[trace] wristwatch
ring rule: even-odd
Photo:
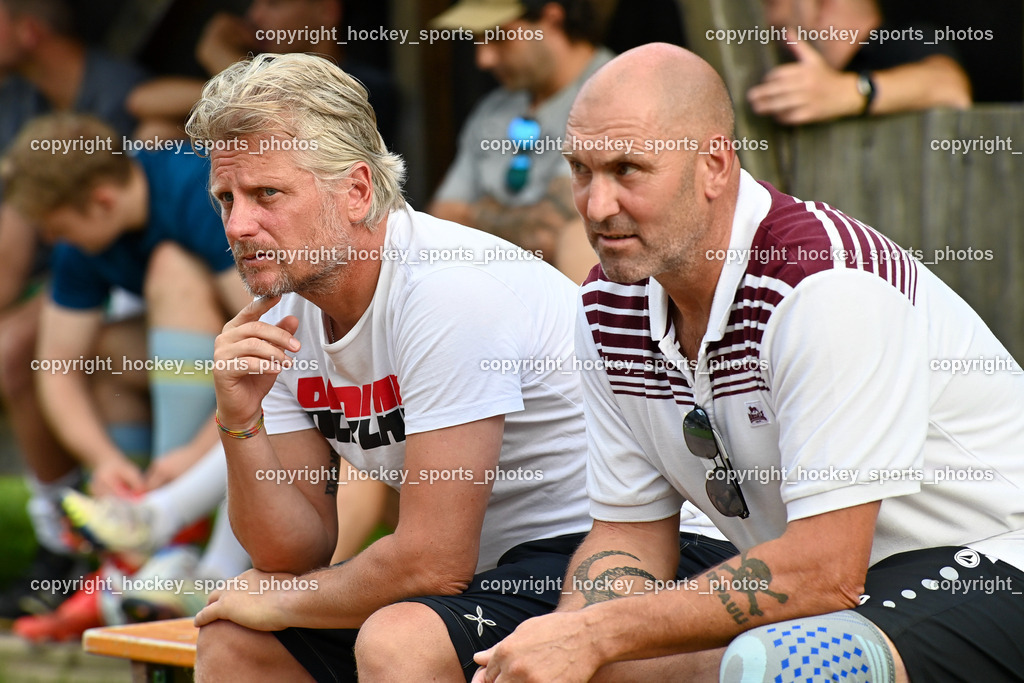
[[[867,116],[872,103],[876,95],[876,88],[870,71],[865,70],[858,73],[857,80],[857,87],[859,94],[865,98],[864,106],[860,113],[860,116]]]

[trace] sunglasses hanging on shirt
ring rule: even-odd
[[[683,418],[683,432],[686,445],[693,455],[703,459],[714,461],[716,466],[706,484],[706,492],[712,504],[724,516],[745,519],[749,516],[749,510],[744,499],[734,470],[724,448],[720,448],[708,415],[701,407],[697,406]]]

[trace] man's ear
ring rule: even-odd
[[[30,15],[14,18],[14,29],[17,40],[21,47],[29,50],[33,50],[39,45],[43,38],[44,33],[50,30],[37,18]]]
[[[372,174],[369,166],[364,162],[357,162],[350,170],[344,182],[348,183],[348,187],[343,192],[347,199],[347,217],[350,223],[358,223],[364,220],[370,210],[373,198]],[[366,226],[372,229],[376,226]]]
[[[719,133],[711,137],[709,141],[709,151],[705,154],[700,154],[698,158],[703,161],[705,171],[704,182],[704,188],[705,196],[709,199],[715,199],[724,192],[730,180],[737,157],[732,140],[726,135]]]
[[[85,206],[83,208],[82,213],[87,214],[92,211],[98,211],[104,216],[109,216],[113,214],[118,206],[122,191],[115,185],[111,183],[100,183],[91,190]]]
[[[565,8],[560,4],[556,2],[550,2],[543,6],[538,22],[555,26],[560,31],[564,32],[565,12]]]

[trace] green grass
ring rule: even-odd
[[[26,504],[30,494],[21,476],[0,476],[0,587],[6,586],[9,581],[24,574],[29,565],[35,550],[36,543],[26,508]]]

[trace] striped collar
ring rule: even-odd
[[[771,208],[772,200],[768,191],[745,170],[741,169],[737,201],[732,223],[728,250],[733,254],[748,253],[751,247],[755,233]],[[748,264],[746,258],[733,258],[731,262],[727,260],[723,265],[716,288],[707,328],[701,345],[721,340],[724,335],[735,296]],[[669,331],[667,291],[653,278],[649,278],[647,287],[650,333],[653,341],[660,343]]]

